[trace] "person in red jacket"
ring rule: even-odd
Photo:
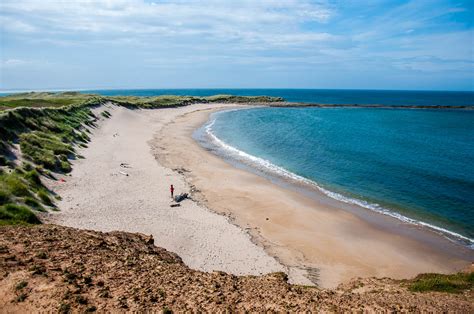
[[[174,188],[172,184],[170,187],[171,198],[175,197],[174,196]]]

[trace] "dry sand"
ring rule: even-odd
[[[165,110],[133,110],[109,105],[107,109],[113,116],[109,119],[100,119],[99,128],[93,130],[92,140],[86,148],[79,151],[86,158],[74,161],[71,176],[64,176],[65,182],[50,182],[51,188],[63,198],[58,204],[60,210],[45,217],[47,221],[67,226],[100,231],[110,231],[114,230],[143,233],[154,236],[156,245],[178,254],[189,267],[206,271],[220,270],[235,274],[259,274],[285,270],[274,258],[267,255],[262,248],[252,243],[248,234],[228,222],[226,217],[211,212],[205,208],[190,200],[182,201],[180,207],[170,207],[171,199],[169,190],[170,184],[174,184],[177,193],[190,191],[180,174],[158,164],[151,152],[149,142],[156,132],[179,115],[208,105],[194,106]],[[120,163],[127,163],[131,168],[120,167]]]
[[[208,119],[210,111],[189,112],[177,118],[157,136],[155,153],[164,166],[184,168],[188,170],[185,174],[188,182],[199,190],[196,197],[213,210],[230,216],[237,225],[247,229],[270,254],[277,257],[283,264],[294,268],[306,268],[309,272],[309,277],[323,287],[334,287],[355,277],[376,277],[409,278],[424,272],[436,272],[447,273],[466,268],[474,258],[473,251],[452,243],[440,236],[400,222],[400,221],[359,208],[356,215],[353,208],[341,209],[343,204],[321,195],[315,199],[307,197],[298,192],[281,187],[260,176],[234,167],[201,147],[191,137],[194,130],[200,126]],[[365,215],[367,219],[360,219]]]
[[[52,187],[62,198],[59,212],[47,216],[48,221],[74,227],[104,231],[116,230],[152,234],[156,239],[155,244],[178,254],[189,267],[205,271],[220,270],[236,274],[257,274],[283,270],[287,271],[292,282],[310,284],[308,278],[324,287],[333,287],[354,277],[385,276],[396,278],[409,278],[421,272],[451,272],[469,265],[464,253],[453,252],[452,246],[443,242],[441,250],[424,242],[369,222],[322,199],[318,201],[278,186],[266,179],[232,166],[199,146],[191,137],[192,132],[206,121],[211,112],[232,106],[215,104],[156,110],[132,110],[111,106],[112,118],[101,122],[100,128],[94,130],[90,146],[80,152],[85,158],[74,162],[72,176],[65,177],[66,182],[52,182]],[[185,200],[180,207],[170,208],[169,184],[174,184],[177,192],[190,192],[197,201]],[[128,163],[131,168],[120,167],[120,163]],[[217,215],[206,208],[221,214]]]

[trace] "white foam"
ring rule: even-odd
[[[474,249],[474,240],[444,228],[421,221],[407,217],[399,213],[390,210],[383,207],[378,204],[366,202],[366,201],[348,197],[338,193],[327,190],[321,187],[315,182],[280,167],[265,159],[251,155],[236,148],[226,143],[220,139],[212,132],[212,128],[217,118],[213,117],[204,127],[204,131],[213,144],[219,147],[232,157],[246,164],[250,164],[260,170],[263,170],[284,178],[309,185],[317,189],[327,196],[342,202],[359,206],[376,212],[385,215],[395,218],[403,222],[415,225],[429,228],[445,236],[448,235],[468,243],[469,248]]]

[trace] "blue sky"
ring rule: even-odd
[[[248,88],[268,87],[275,88],[342,88],[457,90],[474,90],[474,1],[439,0],[397,1],[388,0],[344,1],[290,1],[286,0],[242,1],[207,0],[203,1],[83,0],[1,0],[0,5],[1,44],[0,57],[0,90],[25,89],[139,88],[217,88],[221,87]]]

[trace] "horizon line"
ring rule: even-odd
[[[25,88],[4,90],[0,89],[0,94],[8,94],[32,92],[63,92],[106,91],[133,90],[340,90],[363,91],[401,91],[414,92],[418,91],[427,92],[459,92],[474,93],[474,90],[446,90],[436,89],[438,90],[430,89],[400,89],[354,88],[312,88],[304,87],[300,88],[290,87],[279,88],[273,87],[191,87],[181,88],[177,87],[169,88],[149,88],[141,87],[137,88],[129,87],[119,87],[121,88],[112,87],[110,88],[43,88],[33,89]]]

